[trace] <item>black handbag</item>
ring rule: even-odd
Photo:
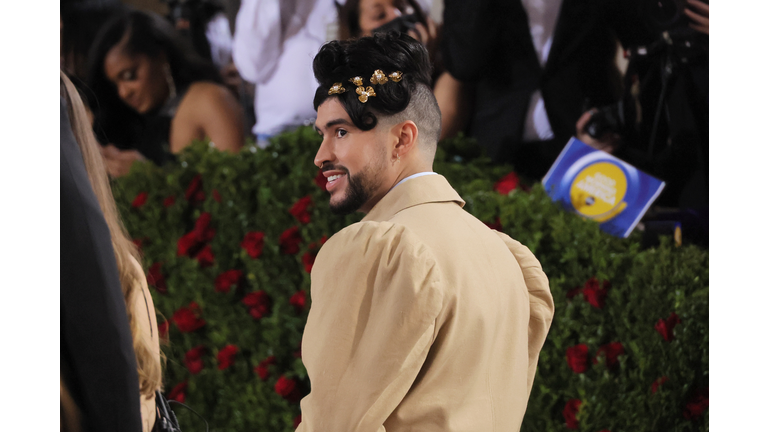
[[[165,397],[162,392],[156,390],[156,408],[157,414],[155,423],[151,432],[182,432],[178,422],[178,421],[174,412],[170,407],[170,402]],[[195,411],[189,407],[177,401],[170,401],[188,409],[203,420],[205,424],[206,432],[208,432],[209,429],[207,421]]]
[[[153,428],[153,432],[181,432],[181,430],[174,412],[170,407],[169,403],[161,391],[156,390],[155,396],[157,415],[154,427]]]

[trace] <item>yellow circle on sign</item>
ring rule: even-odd
[[[609,219],[617,215],[627,205],[623,201],[627,188],[627,180],[623,171],[617,166],[608,162],[599,162],[590,165],[581,171],[574,180],[571,186],[570,194],[571,202],[575,210],[583,216],[601,221]]]

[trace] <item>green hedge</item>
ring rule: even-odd
[[[136,164],[130,174],[114,183],[115,197],[127,227],[142,252],[163,334],[167,333],[165,381],[167,394],[199,411],[215,431],[292,431],[300,413],[298,399],[309,391],[309,383],[301,360],[300,343],[309,305],[310,267],[323,240],[362,216],[336,217],[329,213],[327,194],[317,183],[322,181],[312,161],[320,139],[309,127],[278,136],[265,151],[249,147],[235,155],[220,152],[199,141],[168,165]],[[472,142],[461,138],[442,143],[434,165],[467,201],[466,210],[528,246],[536,254],[549,278],[556,307],[555,319],[540,357],[538,371],[522,430],[527,431],[673,431],[708,430],[708,252],[692,246],[677,247],[667,238],[656,249],[640,250],[638,233],[622,240],[600,232],[596,224],[563,212],[552,203],[539,183],[530,187],[520,184],[510,193],[501,193],[517,184],[510,167],[494,166],[478,155]],[[202,421],[182,408],[176,410],[183,428],[198,430]]]

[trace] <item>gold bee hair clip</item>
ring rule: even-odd
[[[364,87],[364,78],[357,76],[347,80],[356,86],[356,93],[358,94],[358,98],[362,103],[366,103],[370,97],[377,96],[372,86]],[[381,85],[391,80],[396,83],[401,81],[403,76],[401,71],[396,71],[386,75],[382,70],[376,69],[369,80],[372,85]],[[328,95],[339,94],[346,92],[346,90],[341,83],[337,82],[328,90]]]

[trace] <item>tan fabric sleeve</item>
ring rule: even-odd
[[[387,222],[362,222],[349,227],[332,237],[319,253],[312,271],[311,307],[304,333],[302,352],[312,389],[310,394],[301,401],[302,422],[297,431],[304,432],[316,431],[381,432],[385,430],[383,424],[402,400],[413,383],[424,362],[436,333],[435,320],[442,307],[442,294],[439,289],[440,275],[435,260],[414,234],[403,227]]]
[[[530,310],[530,316],[528,334],[528,351],[529,361],[527,383],[529,396],[531,391],[539,356],[552,322],[554,314],[554,304],[547,277],[542,268],[540,263],[527,247],[503,233],[496,232],[505,243],[518,262],[522,271],[529,294]]]

